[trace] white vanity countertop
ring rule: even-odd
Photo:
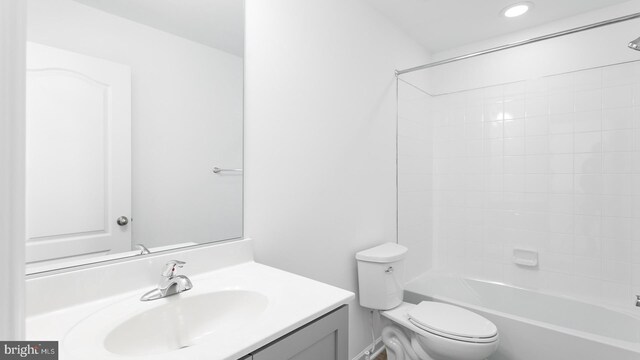
[[[140,296],[149,289],[142,289],[84,303],[74,304],[68,307],[27,317],[27,338],[31,340],[60,340],[60,359],[71,360],[126,359],[127,357],[106,351],[102,345],[107,333],[136,314],[173,301],[178,297],[184,298],[217,291],[239,290],[256,291],[268,297],[268,304],[265,310],[254,319],[245,322],[243,326],[228,329],[189,347],[164,353],[135,356],[139,360],[156,360],[237,359],[271,342],[322,315],[350,302],[354,297],[353,293],[323,283],[250,261],[191,276],[185,271],[193,283],[193,290],[166,298],[147,302],[139,301]],[[64,339],[70,331],[85,319],[97,316],[100,325],[87,327],[91,340],[78,342],[70,349]]]

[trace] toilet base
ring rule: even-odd
[[[484,343],[473,343],[450,339],[431,333],[419,328],[409,321],[406,315],[415,304],[403,303],[396,308],[381,312],[381,315],[392,321],[389,325],[384,327],[382,333],[382,339],[387,348],[388,360],[487,360],[496,350],[499,343],[497,336],[495,341]]]
[[[382,329],[382,338],[387,350],[387,360],[434,360],[422,349],[417,340],[415,334],[412,334],[410,341],[409,339],[402,329],[394,325],[388,325]]]

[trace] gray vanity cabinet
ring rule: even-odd
[[[345,305],[299,328],[268,345],[252,353],[252,357],[242,359],[265,360],[347,360],[348,356],[348,307]]]

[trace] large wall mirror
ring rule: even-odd
[[[28,0],[27,67],[27,272],[34,273],[100,261],[168,250],[242,236],[242,172],[244,9],[241,0]]]

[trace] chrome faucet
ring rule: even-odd
[[[636,306],[639,307],[640,307],[640,295],[636,295]]]
[[[185,262],[176,260],[172,260],[167,262],[162,272],[158,287],[144,294],[140,300],[145,301],[155,300],[190,290],[193,286],[190,280],[185,275],[176,275],[177,268],[182,268]]]

